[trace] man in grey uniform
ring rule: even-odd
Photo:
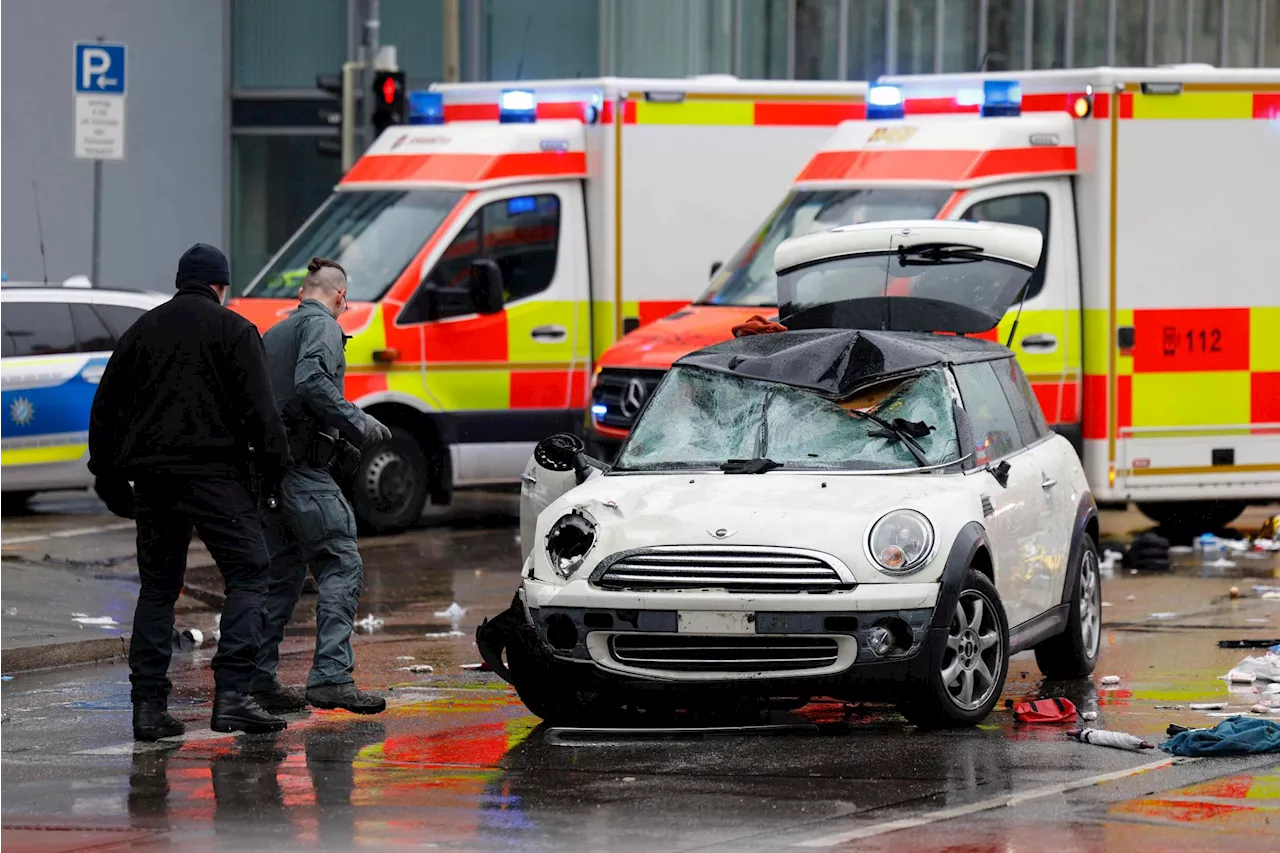
[[[271,560],[261,644],[250,689],[259,704],[278,713],[312,706],[368,714],[384,711],[385,699],[359,690],[351,677],[355,661],[350,639],[364,575],[357,546],[354,513],[328,468],[337,455],[355,453],[362,444],[390,439],[390,429],[344,398],[345,339],[337,318],[346,308],[347,274],[337,262],[313,258],[299,292],[300,306],[263,337],[273,392],[287,431],[294,463],[282,479],[277,507],[264,510],[264,533]],[[305,692],[282,686],[277,677],[278,650],[286,625],[300,596],[308,566],[316,578],[318,591],[316,648]]]

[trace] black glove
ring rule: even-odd
[[[126,479],[111,477],[97,477],[94,483],[94,490],[112,514],[123,518],[136,519],[136,504],[134,491],[130,483]]]
[[[333,456],[328,467],[331,474],[340,485],[350,485],[358,473],[362,459],[362,453],[360,448],[354,444],[344,439],[339,439]]]

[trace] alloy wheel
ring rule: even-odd
[[[1101,617],[1098,560],[1096,553],[1090,549],[1086,549],[1081,562],[1079,614],[1080,618],[1081,636],[1085,653],[1090,660],[1096,657],[1100,640]]]
[[[962,591],[950,626],[942,662],[941,675],[942,681],[953,702],[963,710],[973,710],[982,706],[997,688],[997,678],[1002,669],[1004,648],[994,604],[978,590],[969,589]]]

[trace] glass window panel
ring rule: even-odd
[[[1108,0],[1077,0],[1075,6],[1073,30],[1073,66],[1078,67],[1100,66],[1107,64],[1108,24]]]
[[[1026,28],[1026,4],[1021,0],[990,0],[988,11],[988,46],[987,69],[992,71],[1019,70],[1025,68]]]
[[[1264,37],[1264,54],[1263,65],[1267,67],[1280,67],[1280,0],[1267,0],[1265,19],[1266,33]]]
[[[1258,3],[1254,0],[1229,0],[1228,11],[1228,47],[1225,65],[1237,67],[1254,67],[1258,61],[1256,54]]]
[[[4,312],[5,335],[12,341],[12,355],[19,356],[49,355],[76,352],[76,338],[68,305],[64,303],[30,303],[16,302],[5,305]]]
[[[115,338],[94,311],[94,307],[86,303],[71,303],[72,318],[78,344],[78,352],[96,352],[111,351],[115,344]]]
[[[1064,44],[1066,9],[1067,0],[1035,0],[1033,11],[1033,67],[1048,69],[1065,67]]]
[[[141,309],[128,306],[100,304],[94,306],[94,311],[106,325],[114,338],[118,340],[145,312]]]
[[[276,88],[314,89],[316,74],[339,74],[347,52],[347,0],[232,0],[232,53],[233,87],[237,89]],[[390,43],[397,43],[383,26],[383,38]],[[401,54],[411,47],[399,42]]]
[[[944,21],[943,65],[942,70],[946,72],[969,71],[977,69],[979,57],[977,53],[979,37],[980,13],[980,0],[945,0]]]
[[[443,78],[443,17],[441,3],[424,3],[419,0],[380,0],[380,42],[395,45],[397,49],[397,64],[406,74],[409,86],[421,87]],[[523,30],[523,19],[519,26]]]
[[[990,361],[971,364],[955,365],[953,369],[961,395],[964,407],[970,421],[974,443],[974,464],[981,466],[1017,451],[1023,444],[1017,424],[1007,398]],[[961,454],[969,452],[970,448],[961,448]]]
[[[517,80],[517,69],[521,79],[555,79],[596,76],[599,72],[599,3],[580,0],[537,0],[536,4],[525,0],[488,0],[485,4],[484,51],[486,80]],[[426,5],[438,10],[439,2]]]
[[[1146,3],[1132,0],[1130,2],[1118,2],[1117,7],[1116,34],[1116,65],[1126,67],[1140,67],[1145,65],[1146,14]]]
[[[872,80],[885,72],[886,50],[886,32],[885,3],[881,0],[850,0],[848,46],[849,55],[847,77],[852,80]]]
[[[796,15],[796,79],[836,79],[838,75],[838,36],[839,10],[838,3],[833,0],[797,0]]]
[[[787,0],[742,0],[742,77],[773,79],[785,79],[787,75]]]
[[[898,7],[897,46],[897,73],[906,74],[932,73],[934,69],[934,53],[936,28],[937,0],[900,0]]]
[[[1155,4],[1153,48],[1153,59],[1155,65],[1178,63],[1184,62],[1185,5],[1181,0],[1166,0]]]
[[[1191,61],[1219,65],[1219,58],[1222,20],[1220,0],[1193,0],[1192,15],[1192,54]]]

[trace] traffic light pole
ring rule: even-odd
[[[380,0],[365,0],[365,9],[366,15],[363,51],[364,71],[362,75],[363,83],[361,90],[367,94],[362,100],[361,125],[362,151],[367,149],[376,141],[372,125],[373,107],[372,99],[369,95],[374,85],[375,66],[380,46]]]

